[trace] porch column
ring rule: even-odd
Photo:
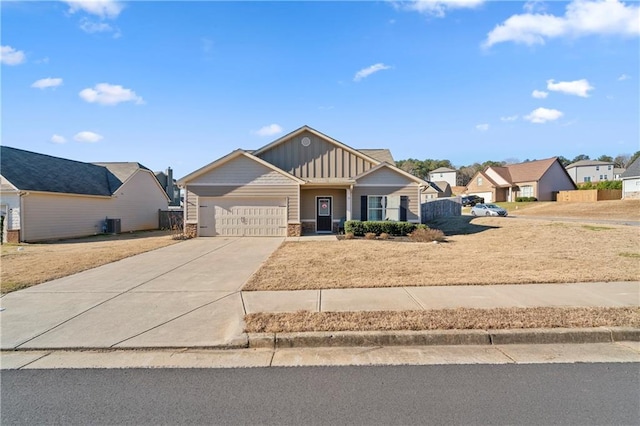
[[[346,191],[346,220],[348,221],[352,220],[352,199],[351,188],[347,188]]]
[[[512,187],[510,186],[508,190],[508,200],[506,200],[510,202],[514,201],[512,199]]]

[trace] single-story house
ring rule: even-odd
[[[452,195],[452,190],[450,184],[446,181],[428,182],[428,186],[423,190],[422,197],[422,202],[426,202],[426,201],[440,198],[451,197]]]
[[[534,197],[540,201],[555,201],[558,191],[576,190],[576,185],[560,162],[557,157],[547,159],[531,161],[499,167],[491,166],[482,171],[477,172],[466,187],[466,194],[480,196],[487,202],[515,201],[517,197]]]
[[[629,165],[625,171],[621,176],[622,182],[622,199],[636,199],[640,198],[640,157],[633,161],[634,162]]]
[[[103,232],[106,219],[119,219],[120,232],[154,229],[158,229],[158,211],[167,209],[169,199],[152,171],[138,163],[85,163],[3,146],[0,152],[0,211],[5,217],[3,240],[13,242],[28,242],[86,236]]]
[[[422,190],[428,183],[396,167],[389,150],[357,150],[310,127],[304,126],[254,151],[238,149],[223,157],[210,163],[178,180],[178,185],[185,191],[185,233],[195,236],[235,235],[240,236],[297,236],[303,233],[335,233],[343,220],[393,220],[420,223],[420,199]]]
[[[608,162],[593,160],[581,160],[566,166],[566,169],[572,179],[576,184],[588,182],[595,182],[611,180],[615,180],[615,166],[613,162]]]
[[[433,182],[440,182],[444,181],[448,183],[452,187],[457,185],[457,171],[453,169],[445,167],[441,167],[436,169],[429,172],[429,180]]]

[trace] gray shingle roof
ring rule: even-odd
[[[436,169],[429,172],[430,173],[439,173],[452,172],[456,172],[456,170],[450,168],[444,167],[440,167]]]
[[[627,178],[640,177],[640,157],[638,157],[634,162],[629,165],[625,171],[621,176],[622,179]]]
[[[589,166],[614,165],[613,164],[615,163],[593,160],[581,160],[566,166],[567,169],[576,167]]]
[[[359,149],[360,152],[378,161],[382,162],[386,162],[390,164],[395,166],[395,162],[391,153],[390,149]]]
[[[19,190],[106,196],[111,196],[123,183],[122,177],[129,176],[139,167],[145,168],[137,163],[101,163],[105,166],[60,158],[4,146],[0,146],[0,173]],[[106,164],[125,164],[128,166],[116,167],[111,167]]]

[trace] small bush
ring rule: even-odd
[[[346,234],[345,232],[344,238],[348,240],[354,239],[355,237],[353,232],[347,232]]]
[[[538,201],[536,197],[516,197],[516,202],[533,202]]]
[[[376,234],[372,232],[368,232],[364,234],[364,238],[368,240],[374,240],[376,238]]]
[[[431,242],[436,241],[440,242],[445,241],[445,237],[444,233],[440,230],[436,229],[415,229],[409,236],[410,239],[415,242]]]
[[[389,235],[389,234],[384,232],[379,235],[379,239],[384,240],[388,240],[390,236]]]
[[[362,236],[369,232],[379,235],[383,233],[386,233],[390,235],[403,236],[410,234],[415,229],[419,226],[413,223],[406,222],[386,221],[360,221],[354,220],[345,222],[345,232],[351,232],[356,236]]]

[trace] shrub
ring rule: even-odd
[[[417,225],[413,223],[406,222],[386,221],[361,221],[354,220],[345,222],[345,232],[351,232],[356,236],[362,236],[366,233],[370,232],[379,235],[383,233],[386,233],[390,235],[403,236],[410,234],[415,229],[420,226],[425,226],[423,225]]]
[[[516,197],[516,202],[533,202],[538,201],[536,197]]]
[[[410,239],[415,242],[428,242],[439,241],[437,242],[445,241],[445,237],[444,233],[440,230],[436,229],[415,229],[409,236]]]
[[[379,235],[379,239],[384,240],[390,239],[389,238],[389,234],[384,232]]]
[[[351,220],[353,221],[346,221],[344,225],[345,234],[346,233],[351,233],[355,235],[356,236],[360,236],[364,235],[365,232],[363,222],[355,220]]]
[[[376,238],[376,234],[372,232],[368,232],[364,234],[364,238],[368,240],[374,240]]]
[[[345,232],[344,238],[348,240],[354,239],[354,237],[355,237],[353,232],[347,232],[346,234]]]

